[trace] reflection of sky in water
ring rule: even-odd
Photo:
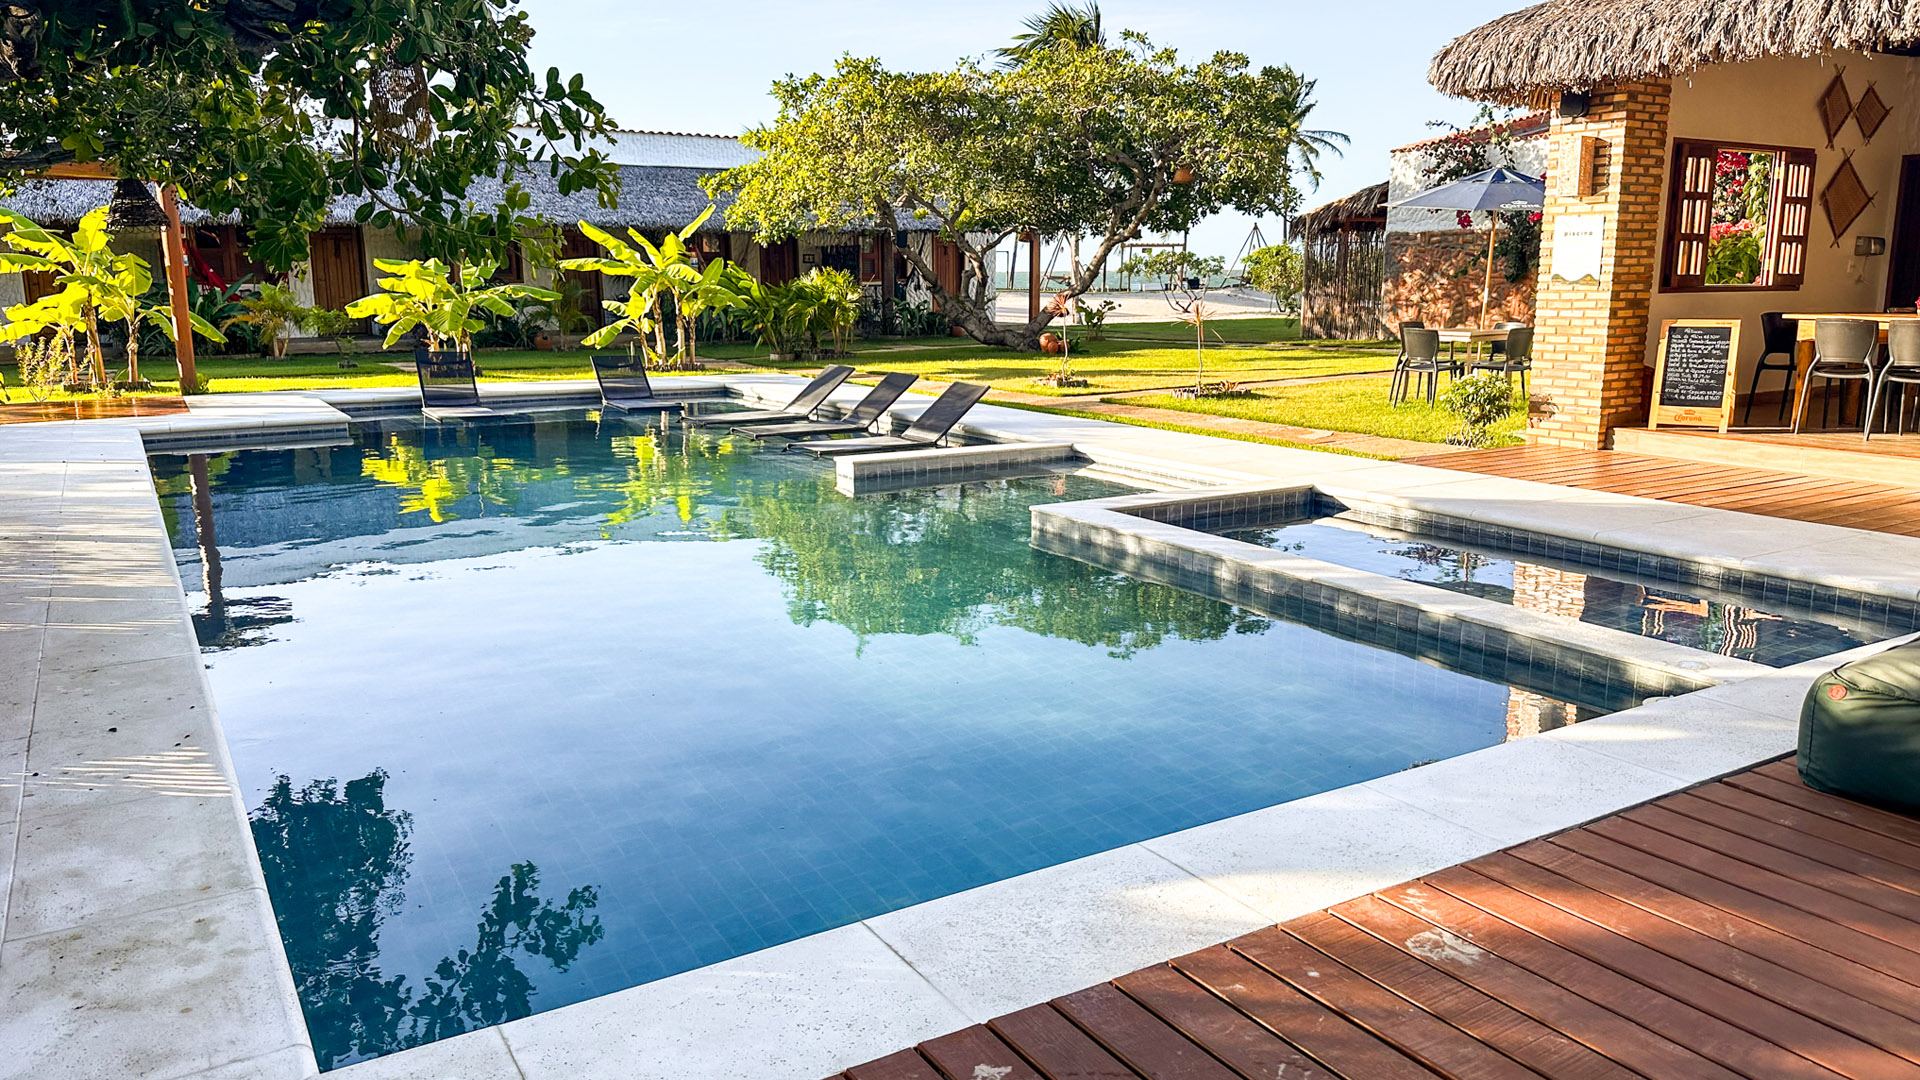
[[[1113,493],[1114,486],[1059,476],[848,499],[833,492],[830,468],[709,440],[689,454],[677,433],[660,443],[680,464],[656,466],[644,499],[623,488],[631,462],[578,422],[555,432],[493,431],[484,447],[432,445],[403,430],[416,476],[454,476],[431,508],[395,509],[419,491],[369,477],[357,450],[248,452],[215,460],[213,497],[228,609],[261,617],[207,657],[219,707],[250,806],[262,806],[276,777],[361,781],[292,805],[275,798],[268,868],[323,1060],[338,1062],[629,986],[1000,878],[1501,741],[1517,708],[1564,723],[1567,708],[1493,683],[1033,551],[1026,543],[1030,503]],[[156,465],[189,582],[201,575],[181,462]],[[472,459],[465,472],[428,466],[457,452]],[[368,454],[393,461],[387,432]]]
[[[1783,616],[1759,599],[1703,594],[1696,587],[1674,583],[1625,581],[1569,564],[1467,549],[1342,516],[1222,534],[1232,538],[1382,575],[1395,576],[1520,607],[1774,666],[1784,666],[1882,640],[1912,628],[1867,625],[1836,616]]]

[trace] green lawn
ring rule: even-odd
[[[1394,407],[1387,402],[1388,378],[1384,376],[1260,390],[1247,397],[1188,400],[1161,394],[1122,399],[1128,404],[1241,419],[1439,443],[1460,430],[1459,422],[1442,408],[1428,406],[1423,398]],[[1494,427],[1495,446],[1519,443],[1525,420],[1524,402],[1516,394],[1516,412]]]
[[[1272,316],[1268,317],[1241,317],[1213,320],[1208,323],[1208,341],[1244,344],[1264,344],[1297,340],[1300,335],[1299,321],[1296,317]],[[1195,336],[1192,325],[1173,319],[1165,321],[1110,323],[1104,329],[1109,338],[1180,342],[1191,342]]]
[[[1088,343],[1074,349],[1072,371],[1090,382],[1086,387],[1056,388],[1039,385],[1036,380],[1058,368],[1059,357],[979,347],[917,350],[861,355],[861,369],[909,372],[928,380],[985,382],[1001,390],[1047,396],[1090,395],[1176,387],[1193,382],[1196,360],[1193,349],[1138,342],[1108,340]],[[1215,346],[1206,351],[1206,370],[1208,379],[1266,380],[1389,370],[1393,354],[1383,349],[1353,348],[1339,350],[1258,348],[1239,346]]]
[[[1385,456],[1370,454],[1346,448],[1305,443],[1279,438],[1235,431],[1225,431],[1196,425],[1098,413],[1069,407],[1010,402],[993,402],[1003,407],[1111,422],[1160,430],[1181,432],[1290,448],[1311,450],[1339,455],[1391,460]]]

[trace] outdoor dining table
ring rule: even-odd
[[[1459,327],[1455,328],[1442,328],[1437,331],[1440,342],[1448,344],[1449,362],[1456,360],[1457,347],[1462,344],[1468,344],[1471,350],[1476,352],[1489,343],[1496,342],[1504,342],[1509,338],[1510,328],[1482,328]]]
[[[1784,318],[1796,322],[1797,346],[1795,356],[1795,386],[1802,386],[1814,357],[1814,339],[1817,319],[1854,319],[1875,321],[1880,326],[1880,341],[1885,344],[1887,328],[1895,321],[1920,321],[1920,313],[1856,312],[1834,312],[1818,313],[1791,312],[1782,314]],[[1801,424],[1802,411],[1809,402],[1810,396],[1797,394],[1793,421],[1796,430]]]

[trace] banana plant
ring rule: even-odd
[[[423,330],[434,350],[451,341],[460,353],[471,355],[473,334],[487,325],[477,314],[482,311],[509,317],[516,314],[512,301],[524,299],[551,302],[559,298],[557,293],[527,284],[492,284],[490,280],[499,268],[496,262],[482,261],[461,266],[456,275],[437,259],[404,261],[375,259],[375,267],[387,275],[376,282],[383,291],[356,300],[346,306],[345,313],[352,318],[370,318],[389,327],[384,346],[391,348],[416,327]]]
[[[62,334],[85,333],[96,385],[106,386],[108,379],[100,337],[99,322],[124,322],[128,332],[128,380],[138,381],[138,341],[142,322],[157,327],[172,341],[176,336],[170,308],[144,301],[154,282],[148,262],[133,254],[112,252],[106,224],[107,208],[102,207],[83,216],[70,238],[54,234],[14,211],[0,209],[0,221],[9,226],[4,238],[10,251],[0,252],[0,273],[35,271],[52,274],[60,290],[31,304],[16,305],[5,310],[9,323],[0,330],[0,340],[13,341],[49,330]],[[226,337],[202,317],[189,312],[188,319],[193,331],[218,343]]]
[[[606,252],[605,256],[561,260],[561,269],[598,272],[611,277],[626,277],[632,281],[627,301],[607,301],[604,306],[621,317],[585,339],[584,344],[593,349],[611,343],[622,331],[633,330],[640,338],[649,363],[655,367],[690,366],[697,360],[691,328],[692,318],[701,311],[734,306],[740,302],[737,290],[730,285],[726,260],[715,259],[701,270],[687,242],[716,210],[712,204],[689,225],[656,245],[634,228],[626,231],[631,244],[582,220],[578,228]],[[665,307],[670,305],[676,325],[676,349],[667,351]]]

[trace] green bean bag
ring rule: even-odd
[[[1807,786],[1827,793],[1912,810],[1920,810],[1920,640],[1845,665],[1820,677],[1809,691],[1802,710],[1798,748],[1798,772]]]

